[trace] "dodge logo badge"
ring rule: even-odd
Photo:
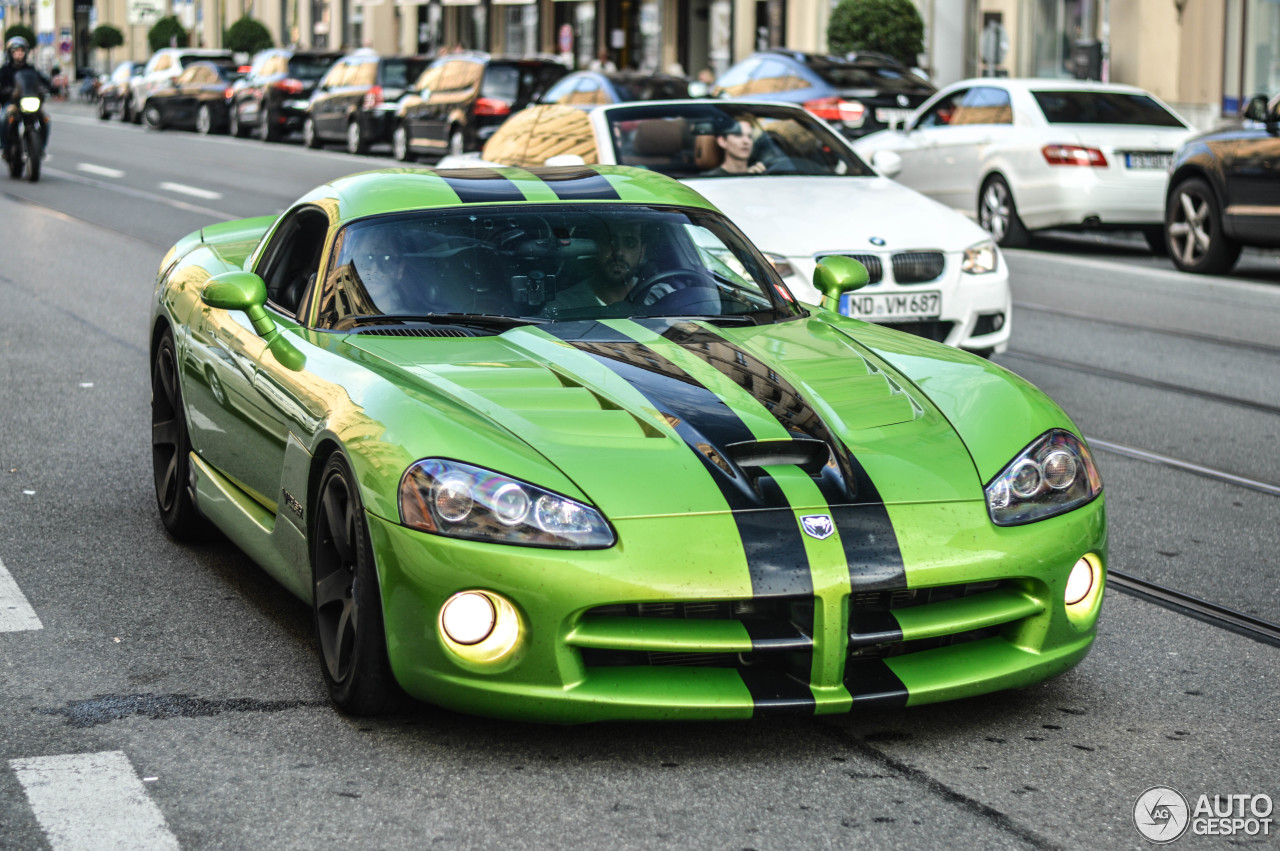
[[[830,537],[834,532],[834,525],[829,515],[810,515],[800,518],[804,532],[810,536],[820,540]]]

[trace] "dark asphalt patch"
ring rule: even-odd
[[[228,712],[276,712],[303,707],[323,706],[324,702],[296,700],[268,701],[246,698],[211,700],[184,694],[160,695],[147,693],[134,695],[98,695],[91,699],[70,702],[59,708],[33,710],[41,714],[66,716],[69,726],[86,728],[136,715],[144,716],[154,720],[177,718],[209,717]]]

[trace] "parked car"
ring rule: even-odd
[[[1280,247],[1280,93],[1268,100],[1265,95],[1252,98],[1244,110],[1245,128],[1210,133],[1190,139],[1176,152],[1170,171],[1164,223],[1170,255],[1176,267],[1185,272],[1215,274],[1227,272],[1235,265],[1243,246]]]
[[[1029,383],[984,360],[840,315],[831,309],[867,272],[846,257],[822,259],[823,306],[802,306],[732,222],[690,187],[644,169],[583,167],[457,172],[389,168],[331,180],[274,215],[211,224],[182,238],[168,251],[149,306],[151,401],[134,403],[149,415],[157,515],[172,538],[199,538],[211,523],[311,610],[321,675],[334,706],[354,716],[394,711],[408,694],[463,712],[541,722],[744,719],[769,714],[831,714],[960,699],[1046,680],[1082,661],[1093,643],[1109,569],[1105,493],[1086,440],[1062,409]],[[146,565],[186,576],[192,565]]]
[[[252,134],[265,141],[277,141],[289,133],[302,128],[311,96],[318,82],[343,54],[331,51],[303,51],[272,47],[256,54],[244,79],[233,94],[230,115],[230,133],[236,137]]]
[[[145,67],[143,62],[124,61],[119,63],[97,89],[98,107],[98,115],[101,120],[108,120],[114,115],[118,115],[122,121],[133,121],[131,85],[142,73]]]
[[[197,61],[210,61],[230,67],[235,67],[233,55],[230,50],[190,48],[161,48],[148,60],[142,73],[129,86],[131,99],[130,113],[135,124],[142,122],[143,106],[152,93],[168,85],[190,64]]]
[[[1186,121],[1150,93],[1132,86],[1073,80],[980,78],[963,81],[944,88],[914,113],[903,128],[870,135],[853,143],[856,150],[868,155],[891,150],[903,160],[897,180],[976,219],[1003,246],[1025,245],[1031,231],[1057,226],[1141,230],[1153,250],[1163,250],[1164,192],[1168,167],[1174,151],[1194,131]]]
[[[713,96],[770,100],[797,103],[828,122],[850,139],[897,125],[934,92],[935,88],[898,61],[882,54],[868,52],[837,56],[804,53],[790,50],[773,50],[754,54],[733,66],[717,79],[712,91]]]
[[[229,124],[229,105],[234,83],[243,75],[233,64],[198,61],[190,64],[167,86],[162,86],[153,91],[143,104],[143,121],[150,129],[182,128],[193,129],[202,134],[226,132]]]
[[[516,59],[493,57],[483,52],[467,52],[440,57],[429,66],[397,106],[392,141],[394,155],[401,160],[409,160],[420,154],[439,155],[477,150],[508,117],[536,100],[568,71],[559,61],[538,58]]]
[[[426,57],[385,56],[363,49],[339,58],[315,86],[302,125],[304,145],[317,149],[327,142],[343,142],[351,154],[363,154],[373,145],[389,141],[397,103],[429,63]]]
[[[855,258],[869,269],[870,285],[840,300],[838,311],[982,354],[1005,351],[1009,338],[1011,301],[1007,265],[988,234],[962,216],[876,173],[827,125],[795,105],[722,100],[687,100],[606,105],[588,113],[567,106],[541,105],[526,109],[498,130],[479,159],[448,157],[439,166],[495,164],[527,167],[595,163],[641,166],[685,181],[729,215],[771,261],[791,292],[804,302],[817,303],[822,298],[812,279],[819,259],[836,255]]]
[[[608,72],[590,71],[579,71],[567,75],[553,85],[537,102],[547,104],[559,104],[588,109],[600,105],[624,102],[690,98],[689,81],[682,77],[665,74],[651,74],[629,71]]]

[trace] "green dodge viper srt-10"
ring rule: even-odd
[[[1101,482],[1085,441],[1062,409],[1022,379],[975,356],[831,310],[867,273],[851,258],[825,258],[815,274],[823,306],[798,304],[765,258],[697,192],[659,175],[625,167],[383,171],[343,177],[312,191],[280,215],[214,225],[181,239],[161,262],[150,335],[155,490],[164,527],[178,540],[198,536],[210,522],[313,610],[324,678],[335,705],[354,715],[386,712],[408,695],[467,712],[549,722],[746,718],[771,712],[821,714],[960,698],[1037,682],[1079,663],[1093,642],[1106,574],[1107,532]]]

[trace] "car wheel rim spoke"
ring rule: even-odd
[[[338,494],[337,487],[332,485],[326,491],[323,507],[325,512],[330,539],[340,559],[347,565],[352,562],[350,523],[348,516],[349,504],[345,493]]]

